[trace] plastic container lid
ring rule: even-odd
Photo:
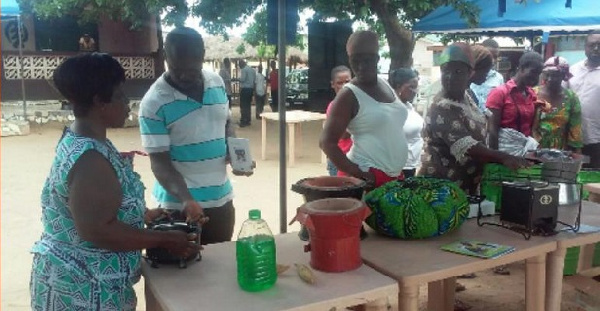
[[[252,219],[261,219],[261,211],[257,209],[253,209],[249,211],[249,218]]]

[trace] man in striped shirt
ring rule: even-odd
[[[188,221],[198,221],[203,223],[201,240],[202,244],[216,243],[231,240],[235,218],[235,213],[232,201],[232,186],[226,171],[227,157],[226,137],[234,135],[229,124],[230,113],[227,96],[223,81],[218,74],[202,69],[204,54],[204,44],[201,35],[193,29],[179,26],[168,34],[165,41],[165,51],[168,70],[150,88],[143,98],[140,107],[140,128],[143,146],[150,155],[152,170],[157,180],[153,190],[153,195],[163,209],[181,211]]]

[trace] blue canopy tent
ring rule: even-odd
[[[0,3],[0,15],[2,21],[8,20],[12,20],[16,19],[17,23],[18,39],[19,61],[19,74],[21,78],[22,97],[23,103],[23,116],[26,120],[27,114],[26,99],[26,95],[24,79],[22,72],[23,72],[23,65],[22,60],[23,56],[22,51],[23,46],[22,39],[22,31],[21,12],[20,7],[16,0],[2,0]]]
[[[592,30],[600,29],[600,16],[597,11],[598,5],[598,0],[557,0],[527,1],[524,5],[511,0],[469,0],[481,9],[478,26],[471,28],[455,9],[450,6],[444,6],[438,8],[413,25],[413,33],[435,33],[473,35],[504,36],[518,36],[525,37],[542,36],[546,39],[549,34],[569,34],[586,33]]]

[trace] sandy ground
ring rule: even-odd
[[[61,133],[61,127],[54,125],[35,125],[30,136],[1,138],[1,227],[2,265],[1,310],[29,310],[29,278],[31,262],[30,248],[41,232],[39,196],[54,155],[54,148]],[[252,152],[258,166],[252,177],[231,177],[234,186],[236,214],[236,234],[250,209],[259,208],[274,233],[279,233],[279,189],[278,128],[275,123],[269,123],[267,161],[260,160],[260,121],[253,120],[252,126],[237,130],[238,137],[250,138]],[[510,266],[512,276],[499,276],[486,271],[477,274],[477,279],[460,280],[468,289],[460,293],[456,296],[474,307],[470,310],[501,311],[511,311],[524,310],[524,265],[520,263]],[[303,150],[299,150],[296,166],[287,170],[287,186],[303,178],[326,174],[325,164],[320,163],[320,153],[316,144],[321,127],[319,121],[303,125]],[[111,130],[108,136],[121,151],[141,150],[138,128]],[[150,188],[154,181],[148,158],[140,157],[135,160],[135,168],[140,174],[146,186]],[[288,220],[293,217],[296,208],[304,202],[302,196],[287,190],[287,208]],[[573,306],[574,290],[565,284],[562,310],[576,310]],[[136,287],[139,299],[138,310],[144,310],[143,287],[141,281]],[[425,310],[427,290],[424,285],[420,292],[421,309]],[[296,224],[288,227],[288,232],[297,231],[300,227]],[[149,207],[154,206],[148,190],[146,196]]]

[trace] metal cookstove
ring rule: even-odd
[[[555,234],[558,218],[559,194],[559,186],[542,181],[520,181],[516,182],[502,182],[502,195],[500,217],[500,222],[508,226],[512,229],[523,232],[527,237],[533,234],[546,235]]]

